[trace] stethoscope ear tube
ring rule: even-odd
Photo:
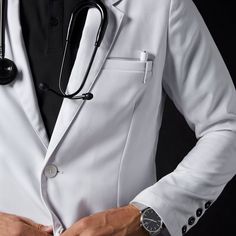
[[[108,16],[106,8],[103,3],[99,0],[96,1],[92,0],[83,0],[78,4],[76,8],[71,15],[71,16],[67,32],[66,40],[69,41],[70,41],[73,29],[74,24],[74,20],[75,22],[77,17],[82,11],[87,10],[88,10],[91,8],[95,8],[99,11],[101,18],[100,24],[97,33],[95,43],[94,45],[98,47],[99,47],[103,39],[107,28],[108,22]]]
[[[65,46],[60,70],[59,79],[59,89],[60,91],[58,92],[48,86],[47,84],[43,83],[40,84],[39,87],[42,91],[47,92],[51,92],[59,96],[66,98],[73,99],[77,99],[90,100],[93,98],[93,94],[89,92],[81,95],[77,95],[81,92],[85,84],[93,63],[98,49],[104,37],[107,28],[108,22],[108,17],[107,10],[104,4],[99,0],[84,0],[80,2],[72,13],[70,19],[68,27]],[[96,38],[94,45],[94,49],[91,57],[81,84],[79,88],[74,92],[70,94],[66,94],[66,92],[62,90],[61,84],[64,65],[68,44],[70,42],[76,20],[78,16],[82,11],[92,9],[90,8],[94,8],[96,9],[100,12],[101,20],[97,33]]]
[[[4,27],[5,23],[5,10],[6,4],[5,0],[0,0],[0,59],[4,58],[5,49],[4,45],[5,31]]]
[[[9,84],[16,78],[17,74],[17,68],[15,64],[12,60],[5,58],[5,29],[6,11],[7,7],[6,4],[7,4],[6,0],[0,0],[0,85],[5,85]]]

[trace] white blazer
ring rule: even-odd
[[[109,208],[123,206],[135,201],[151,207],[160,215],[172,236],[182,236],[182,226],[187,226],[187,230],[197,223],[200,217],[196,217],[196,211],[200,208],[204,210],[219,196],[226,184],[236,173],[236,99],[234,86],[224,63],[199,13],[191,0],[105,0],[109,15],[109,25],[85,86],[83,92],[91,91],[94,95],[94,99],[90,101],[64,99],[50,142],[47,137],[38,106],[31,72],[22,35],[19,17],[19,0],[8,0],[8,15],[6,31],[6,56],[14,60],[19,70],[17,80],[10,85],[0,87],[0,211],[22,215],[43,224],[54,224],[54,235],[59,235],[64,230],[83,217]],[[159,131],[161,125],[165,96],[164,89],[169,95],[196,135],[198,142],[174,171],[157,182],[156,178],[155,157]],[[69,80],[68,91],[77,90],[89,59],[97,27],[98,13],[93,9],[89,13],[79,51]],[[140,50],[150,53],[147,61],[140,60]]]

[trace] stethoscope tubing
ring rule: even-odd
[[[7,1],[5,0],[0,0],[0,85],[5,85],[9,84],[13,81],[14,81],[17,75],[17,68],[14,62],[11,60],[7,58],[5,58],[5,24],[7,12]]]
[[[4,39],[3,41],[4,37],[4,12],[5,0],[0,0],[0,23],[1,21],[0,26],[0,58],[2,59],[4,56]]]
[[[80,99],[80,96],[77,97],[76,95],[81,92],[86,82],[93,63],[98,49],[103,39],[108,23],[107,16],[108,18],[106,9],[103,4],[96,2],[87,0],[78,5],[71,15],[71,16],[68,27],[66,39],[65,49],[64,49],[62,62],[60,70],[59,79],[59,89],[61,93],[65,98],[76,99]],[[95,42],[94,45],[94,49],[92,54],[88,65],[84,76],[81,84],[78,90],[77,90],[71,94],[66,94],[63,90],[61,86],[62,77],[64,66],[67,50],[68,44],[71,38],[74,20],[75,19],[76,19],[80,12],[87,9],[91,9],[89,8],[95,8],[100,12],[101,22],[98,29]]]
[[[95,58],[99,47],[104,37],[107,28],[108,22],[108,17],[107,10],[104,4],[99,0],[84,0],[80,2],[72,13],[69,23],[66,37],[66,41],[63,53],[62,63],[61,64],[58,82],[59,92],[56,91],[43,83],[39,83],[39,88],[44,91],[48,91],[52,92],[57,95],[65,98],[74,99],[80,99],[89,100],[93,98],[93,94],[89,93],[78,95],[82,90],[86,82]],[[65,61],[68,45],[70,41],[73,30],[73,24],[75,23],[76,19],[81,11],[90,9],[95,7],[100,13],[101,21],[97,33],[92,54],[80,86],[76,91],[70,94],[66,94],[63,90],[61,85],[63,72]],[[17,68],[14,62],[6,58],[5,57],[5,22],[7,5],[7,0],[0,0],[0,85],[5,85],[10,83],[16,78],[17,72]]]

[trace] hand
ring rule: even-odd
[[[48,226],[44,226],[40,224],[38,224],[27,218],[10,214],[0,212],[0,236],[23,236],[21,235],[28,236],[33,236],[31,235],[38,236],[48,236],[52,235],[53,229],[52,231],[52,227]]]
[[[130,204],[130,205],[124,207],[107,209],[109,210],[102,212],[89,216],[83,218],[74,224],[61,235],[64,236],[145,236],[149,235],[140,227],[140,212],[137,208]]]

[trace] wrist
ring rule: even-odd
[[[151,208],[141,203],[135,202],[130,203],[130,205],[131,205],[137,209],[140,213],[140,223],[139,223],[141,228],[142,228],[151,235],[156,235],[160,234],[164,229],[164,232],[166,228],[160,216]],[[149,219],[153,217],[154,217],[153,222],[155,218],[156,225],[154,226],[155,225],[148,226],[144,226],[145,222],[145,214],[148,214]],[[152,229],[153,227],[157,229],[154,232],[150,231],[151,227]],[[146,221],[146,225],[148,225],[147,223]],[[151,212],[151,216],[150,214]],[[146,212],[148,213],[145,213]]]
[[[130,227],[132,232],[136,232],[140,230],[141,227],[142,229],[140,222],[142,212],[136,207],[132,204],[130,204],[127,206],[129,210],[131,213],[131,222]]]

